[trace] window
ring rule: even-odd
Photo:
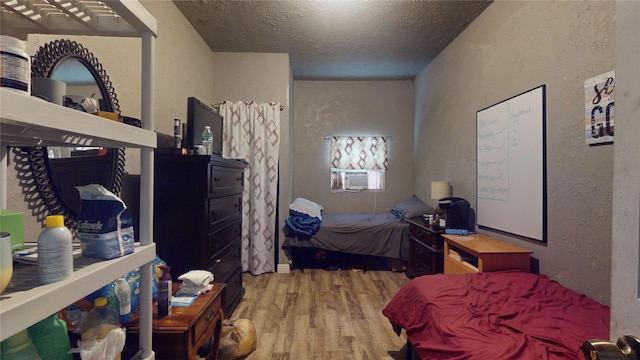
[[[387,148],[386,143],[388,138],[382,137],[335,136],[331,138],[330,155],[331,179],[331,190],[338,191],[379,190],[384,190],[384,184],[385,172],[388,168]]]

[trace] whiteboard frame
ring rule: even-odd
[[[547,181],[546,146],[546,85],[543,84],[492,105],[476,112],[476,202],[477,206],[476,211],[478,228],[493,230],[547,243]],[[510,104],[516,104],[528,98],[533,98],[532,102],[536,108],[533,110],[536,132],[539,131],[540,143],[535,145],[534,159],[537,155],[541,166],[539,179],[530,179],[534,182],[532,191],[541,195],[539,201],[529,205],[535,210],[540,210],[532,214],[527,212],[526,216],[518,211],[510,211],[507,216],[520,216],[514,224],[518,224],[521,221],[532,228],[526,230],[517,225],[508,224],[499,220],[494,216],[483,216],[483,211],[487,211],[487,206],[493,210],[497,208],[496,214],[502,210],[509,211],[509,205],[501,206],[499,200],[484,197],[480,194],[486,192],[486,188],[481,188],[482,184],[481,177],[486,180],[486,174],[481,173],[481,164],[486,164],[486,158],[482,158],[481,143],[481,128],[480,121],[493,111],[500,111],[505,105],[508,112]],[[533,224],[540,224],[539,228]],[[508,191],[512,189],[507,186]],[[502,201],[503,204],[509,201]],[[506,121],[508,122],[509,113]]]

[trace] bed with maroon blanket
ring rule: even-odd
[[[584,341],[595,338],[609,339],[609,308],[585,296],[564,287],[547,276],[520,271],[505,271],[478,274],[432,275],[418,277],[405,284],[382,311],[396,329],[405,328],[408,340],[422,359],[470,359],[477,360],[522,359],[540,360],[551,359],[583,359],[581,347]]]

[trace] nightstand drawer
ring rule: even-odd
[[[191,341],[193,348],[197,348],[196,346],[208,341],[201,341],[204,335],[210,335],[206,338],[211,338],[211,333],[214,329],[216,321],[221,321],[223,317],[221,312],[222,306],[222,297],[218,296],[203,310],[193,326],[191,333],[192,336]]]
[[[412,237],[410,239],[410,265],[412,272],[411,276],[418,276],[443,272],[442,250],[436,249]]]
[[[440,236],[420,227],[411,224],[409,228],[411,236],[419,240],[429,246],[437,250],[439,249],[443,249],[444,245],[444,241],[441,236]]]

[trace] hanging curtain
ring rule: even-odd
[[[242,204],[242,269],[254,275],[275,271],[276,235],[276,203],[277,199],[280,111],[280,105],[276,103],[227,102],[220,105],[220,112],[223,117],[223,155],[228,158],[240,158],[248,161],[248,166],[245,170],[245,178]]]
[[[379,136],[368,137],[350,136],[334,136],[331,138],[330,153],[330,164],[331,168],[347,170],[356,169],[381,170],[388,170],[387,145],[387,138]]]

